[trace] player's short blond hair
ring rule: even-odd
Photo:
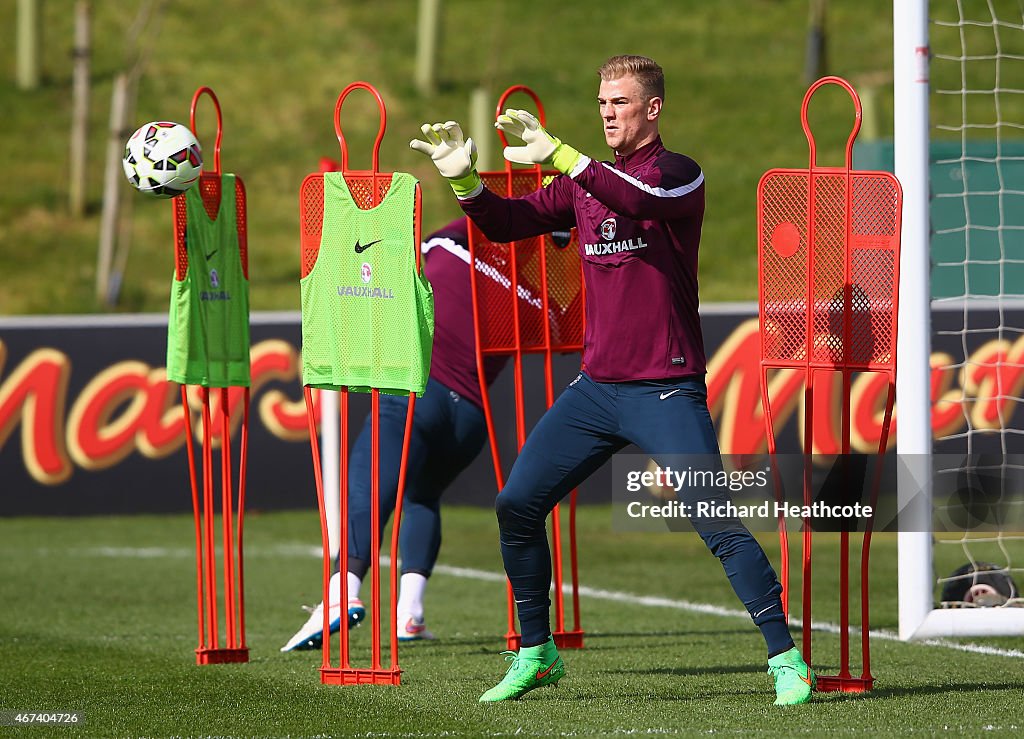
[[[632,76],[639,82],[642,92],[648,100],[654,97],[658,97],[664,100],[665,92],[664,74],[662,68],[653,60],[647,57],[636,55],[617,55],[608,59],[599,67],[598,72],[601,79],[605,81],[615,80],[625,76]]]

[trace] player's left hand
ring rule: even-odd
[[[565,174],[571,172],[581,157],[580,152],[565,144],[548,132],[532,114],[525,110],[507,109],[504,114],[498,116],[495,127],[507,134],[523,140],[526,145],[514,147],[506,146],[503,152],[504,158],[512,162],[523,164],[552,164],[556,169]]]

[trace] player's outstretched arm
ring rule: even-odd
[[[410,143],[410,148],[429,156],[441,175],[447,178],[457,197],[462,198],[472,197],[480,193],[483,186],[476,169],[477,153],[476,145],[471,138],[465,139],[460,125],[453,120],[444,123],[424,124],[420,127],[425,140],[413,139]]]
[[[505,147],[503,154],[508,161],[523,164],[550,164],[556,169],[564,174],[570,174],[583,160],[587,160],[581,153],[552,135],[542,126],[537,118],[526,110],[508,109],[504,113],[498,116],[495,127],[507,134],[523,140],[524,146]]]
[[[550,134],[531,113],[521,110],[509,109],[497,118],[495,127],[524,141],[524,146],[505,147],[504,156],[509,161],[525,164],[550,164],[615,212],[639,220],[651,219],[668,220],[691,216],[704,211],[703,175],[694,161],[680,155],[668,154],[659,159],[656,170],[648,175],[646,181],[635,178],[606,164],[592,160]]]
[[[520,198],[503,198],[485,188],[476,169],[477,151],[472,139],[465,139],[461,127],[454,120],[445,123],[425,124],[421,127],[424,139],[413,139],[409,147],[430,157],[441,175],[448,179],[463,209],[490,239],[499,242],[507,242],[573,226],[574,220],[571,199],[564,187],[553,185]]]

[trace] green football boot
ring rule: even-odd
[[[816,677],[813,671],[805,662],[797,648],[793,648],[768,660],[768,673],[773,676],[777,697],[773,705],[794,705],[808,702],[816,685]]]
[[[521,648],[518,653],[510,651],[503,652],[505,659],[511,663],[503,679],[494,687],[485,692],[480,698],[479,702],[496,702],[517,699],[531,690],[548,685],[556,685],[565,675],[566,671],[564,663],[559,654],[551,637],[547,642],[539,646]]]

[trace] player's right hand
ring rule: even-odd
[[[410,142],[410,148],[429,156],[441,175],[448,179],[453,189],[458,197],[470,197],[476,194],[482,186],[480,178],[476,170],[477,152],[476,146],[471,138],[465,139],[460,125],[453,120],[445,123],[423,124],[421,130],[426,140],[414,139]]]

